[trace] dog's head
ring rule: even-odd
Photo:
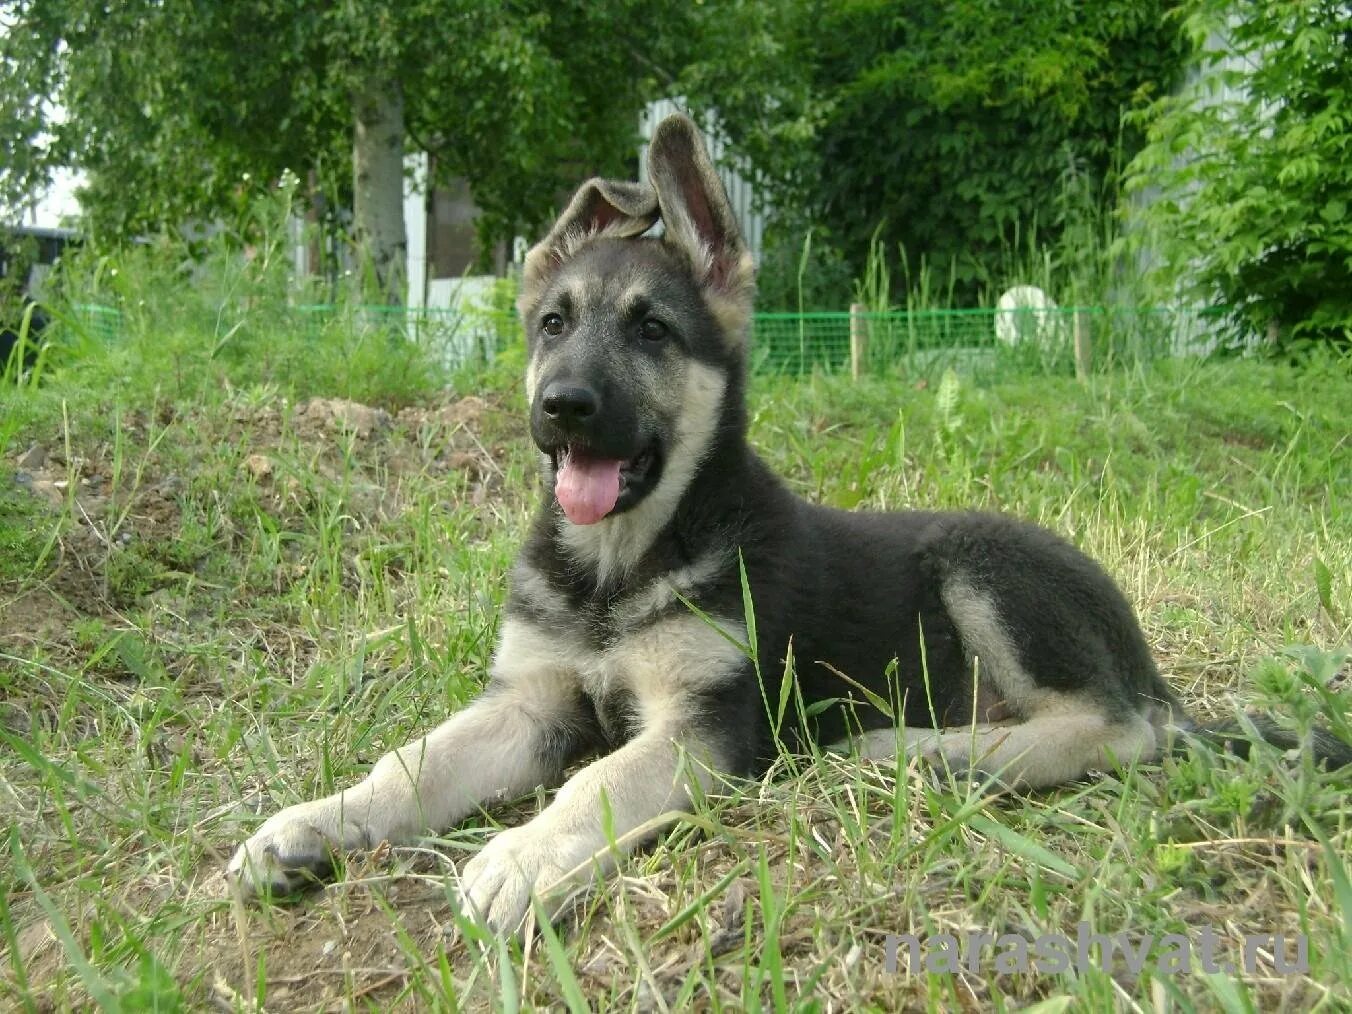
[[[679,494],[708,448],[731,378],[740,378],[753,289],[753,267],[724,190],[694,123],[684,116],[672,116],[658,125],[649,149],[649,185],[594,179],[583,185],[548,235],[527,254],[518,308],[529,346],[527,391],[531,404],[531,431],[566,517],[574,524],[589,525],[637,507],[660,489]],[[661,239],[641,238],[660,217],[665,229]]]

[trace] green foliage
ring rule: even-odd
[[[1121,125],[1123,111],[1171,88],[1182,62],[1176,27],[1165,22],[1163,0],[1042,4],[1005,0],[989,4],[935,4],[862,0],[853,3],[727,4],[727,16],[737,23],[726,39],[738,52],[719,52],[687,71],[687,93],[720,112],[738,147],[765,173],[775,207],[803,207],[812,223],[829,223],[839,249],[856,272],[863,266],[875,228],[889,251],[904,246],[913,264],[925,263],[953,279],[958,299],[974,299],[1020,223],[1052,245],[1072,226],[1059,199],[1070,179],[1097,196],[1121,152],[1134,152],[1139,136]]]
[[[249,205],[237,228],[217,230],[209,239],[193,242],[168,234],[106,254],[88,245],[66,256],[53,284],[59,337],[58,367],[68,382],[101,389],[154,391],[168,400],[216,397],[237,385],[263,384],[302,398],[323,391],[390,406],[439,388],[446,379],[434,333],[410,341],[404,330],[402,315],[366,313],[341,302],[335,313],[317,313],[313,305],[329,294],[312,287],[318,280],[293,278],[289,256],[287,222],[293,198],[293,181]],[[92,310],[105,307],[118,312],[116,334],[101,337],[92,326]]]
[[[27,287],[32,267],[38,260],[38,246],[36,238],[0,228],[0,264],[3,268],[3,273],[0,277],[0,326],[18,329],[29,295]]]
[[[0,41],[0,163],[0,194],[12,200],[38,189],[55,166],[78,165],[90,175],[84,200],[95,232],[130,235],[196,214],[230,219],[288,165],[304,169],[316,164],[306,150],[341,123],[342,109],[321,104],[303,51],[289,56],[279,40],[295,41],[284,29],[285,4],[167,5],[138,1],[108,5],[77,0],[30,0],[6,5],[7,32]],[[65,108],[65,121],[56,119],[47,98],[57,98]],[[231,46],[207,44],[215,36]]]
[[[76,164],[90,173],[85,201],[98,231],[124,237],[194,218],[237,224],[248,203],[290,169],[313,184],[308,199],[334,210],[350,200],[355,86],[376,79],[392,82],[402,95],[409,144],[433,152],[439,179],[468,178],[486,235],[496,238],[544,220],[561,190],[593,171],[629,172],[639,111],[691,40],[699,9],[673,4],[652,11],[633,0],[569,3],[426,0],[353,4],[318,3],[313,0],[241,0],[226,4],[166,4],[143,0],[108,5],[92,0],[16,0],[0,5],[7,31],[0,35],[0,199],[16,199],[40,186],[55,166]],[[50,96],[65,105],[65,121],[54,119]]]
[[[766,311],[835,311],[848,307],[854,273],[827,231],[801,224],[794,225],[787,214],[777,218],[765,232],[757,278],[757,307]]]
[[[1347,59],[1352,36],[1347,5],[1341,0],[1294,0],[1278,3],[1190,0],[1181,10],[1183,26],[1192,42],[1197,78],[1182,94],[1159,100],[1141,120],[1149,124],[1149,142],[1131,165],[1130,187],[1151,196],[1143,212],[1145,227],[1134,241],[1149,251],[1162,282],[1194,296],[1227,304],[1252,330],[1289,339],[1352,339],[1352,86]]]
[[[18,482],[13,469],[0,469],[0,581],[26,579],[42,566],[48,541],[50,524],[44,514],[40,501]]]

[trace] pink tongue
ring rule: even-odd
[[[564,450],[560,458],[556,481],[556,496],[569,521],[579,525],[589,525],[600,521],[613,509],[619,496],[621,461],[590,458]]]

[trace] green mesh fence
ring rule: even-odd
[[[995,376],[1012,373],[1073,373],[1078,368],[1095,370],[1135,364],[1166,356],[1206,354],[1227,338],[1223,309],[1131,308],[1086,307],[1006,310],[977,309],[871,312],[760,313],[753,315],[749,361],[753,372],[799,376],[816,372],[888,376],[930,376],[950,368],[966,374]],[[516,335],[517,323],[510,311],[491,313],[453,309],[313,304],[290,307],[291,325],[318,341],[331,329],[386,332],[390,337],[426,342],[454,366],[489,360]],[[122,315],[113,307],[85,304],[74,308],[79,321],[98,337],[114,341],[122,332]]]
[[[122,333],[122,315],[120,311],[111,307],[94,304],[77,304],[72,307],[73,315],[78,323],[90,336],[106,342],[112,342],[119,339]]]
[[[860,375],[927,375],[950,368],[967,373],[1041,372],[1050,373],[1075,372],[1078,354],[1081,369],[1099,369],[1169,356],[1207,353],[1222,337],[1222,312],[1159,308],[1086,308],[992,310],[974,309],[876,313],[756,313],[752,324],[751,365],[755,372],[800,375],[813,372],[849,372]]]
[[[490,362],[515,332],[516,325],[510,314],[479,309],[466,310],[455,308],[417,308],[397,306],[350,306],[325,304],[295,306],[292,311],[297,328],[318,341],[328,329],[337,327],[348,331],[385,333],[391,338],[417,341],[434,350],[448,365],[459,367],[478,362]]]

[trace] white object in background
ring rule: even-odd
[[[1001,344],[1012,346],[1030,341],[1040,345],[1047,343],[1058,336],[1058,330],[1061,323],[1058,305],[1039,286],[1019,285],[1010,288],[998,298],[995,316],[995,337]]]

